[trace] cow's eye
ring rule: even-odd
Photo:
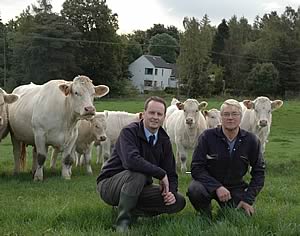
[[[197,109],[196,112],[199,112]]]

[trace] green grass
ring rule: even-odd
[[[131,229],[129,235],[225,235],[300,235],[300,192],[299,188],[300,170],[300,114],[299,110],[300,102],[296,101],[285,101],[283,107],[273,113],[273,123],[265,155],[267,166],[265,187],[259,195],[255,205],[256,213],[252,218],[247,217],[240,211],[234,209],[222,210],[213,201],[213,221],[209,223],[197,216],[187,198],[187,207],[180,213],[172,215],[163,215],[152,218],[141,218]],[[96,179],[101,167],[96,165],[94,157],[92,167],[94,172],[93,176],[87,176],[84,168],[73,167],[72,181],[62,180],[59,163],[56,171],[49,171],[49,157],[46,162],[43,182],[33,182],[30,171],[31,165],[31,148],[28,148],[28,156],[26,168],[19,176],[13,176],[13,160],[11,143],[9,136],[0,145],[0,235],[117,235],[112,228],[114,221],[114,214],[111,207],[101,201],[96,191]],[[143,110],[143,99],[131,100],[112,100],[107,99],[97,102],[97,110],[119,110],[131,112],[138,112]],[[190,175],[179,173],[179,189],[184,195],[190,180]],[[220,107],[221,101],[213,100],[207,100],[210,107]]]

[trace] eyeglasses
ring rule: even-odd
[[[229,113],[230,112],[225,112],[220,115],[226,118],[229,118],[230,116],[234,118],[238,117],[239,115],[240,117],[240,113],[239,112],[235,112]]]

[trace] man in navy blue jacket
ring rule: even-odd
[[[176,166],[171,143],[168,136],[161,126],[164,120],[166,111],[166,104],[164,100],[158,97],[150,97],[145,103],[143,118],[140,122],[134,122],[123,128],[117,141],[111,157],[104,165],[97,179],[97,189],[102,199],[108,204],[114,206],[118,206],[118,214],[116,222],[116,231],[125,233],[132,222],[132,216],[153,216],[165,213],[169,214],[178,212],[185,207],[185,199],[178,191],[178,177],[176,171]],[[159,185],[153,184],[152,178],[159,179]]]
[[[221,114],[221,122],[222,126],[219,128],[208,129],[201,134],[198,140],[198,144],[194,151],[191,166],[192,181],[189,186],[187,194],[192,204],[197,211],[205,213],[211,218],[211,200],[215,199],[221,207],[225,206],[241,208],[250,216],[254,213],[253,205],[255,198],[263,187],[265,174],[265,165],[261,150],[261,146],[257,137],[253,134],[239,128],[242,117],[242,107],[236,100],[228,99],[222,105],[220,110]],[[243,179],[248,170],[251,165],[251,180],[247,184]]]

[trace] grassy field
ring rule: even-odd
[[[173,215],[163,215],[153,218],[140,218],[130,231],[129,235],[242,235],[300,235],[300,192],[299,188],[300,170],[300,101],[285,101],[281,109],[273,113],[273,120],[272,129],[266,149],[265,158],[267,162],[267,169],[265,187],[259,195],[255,205],[256,213],[252,218],[247,217],[241,212],[233,209],[220,211],[218,205],[213,203],[213,221],[209,223],[197,216],[187,198],[187,207],[180,213]],[[96,179],[101,167],[96,165],[94,157],[92,167],[94,172],[93,176],[87,176],[84,168],[73,168],[72,181],[66,181],[61,178],[60,165],[55,172],[49,170],[49,157],[44,168],[44,182],[33,182],[30,172],[31,162],[30,147],[28,151],[28,156],[26,170],[17,176],[13,176],[13,160],[11,143],[9,136],[0,145],[0,235],[117,235],[112,229],[115,217],[111,207],[101,201],[96,191]],[[131,112],[143,111],[143,99],[138,100],[104,100],[97,103],[97,110],[123,110]],[[191,177],[186,174],[179,174],[179,191],[185,194]],[[222,101],[208,100],[210,107],[219,107]]]

